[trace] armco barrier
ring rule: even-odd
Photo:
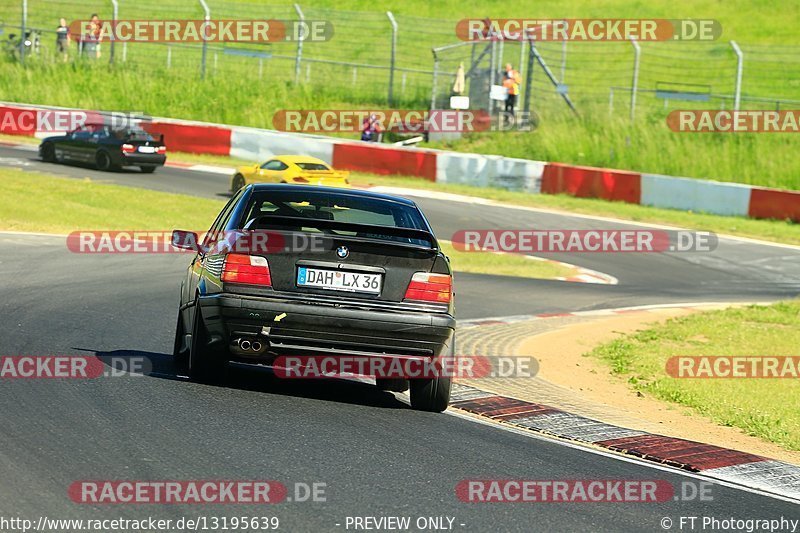
[[[0,133],[15,135],[33,136],[36,129],[36,121],[35,112],[38,110],[34,108],[29,108],[5,106],[0,106]]]
[[[333,165],[338,168],[387,175],[391,174],[423,177],[432,181],[436,181],[437,163],[437,157],[434,151],[383,146],[370,143],[363,143],[341,142],[334,145],[333,154]]]
[[[358,143],[332,138],[164,118],[155,118],[147,129],[157,134],[163,133],[169,150],[235,156],[250,159],[262,160],[281,153],[312,155],[341,168],[383,174],[416,176],[441,182],[500,187],[552,194],[565,193],[580,197],[609,199],[660,207],[718,214],[770,218],[800,222],[800,191],[790,191],[726,183],[555,163],[549,163],[496,156]],[[24,114],[41,110],[71,110],[67,108],[0,102],[0,133],[43,137],[48,134],[35,132],[35,121],[28,120]]]
[[[477,154],[436,151],[436,182],[460,184],[475,186],[490,186],[536,193],[540,192],[542,175],[546,163],[535,161]]]
[[[231,137],[231,128],[199,124],[168,122],[156,120],[155,121],[142,124],[145,130],[155,136],[163,134],[165,139],[165,143],[169,151],[175,151],[200,154],[230,155]]]
[[[641,204],[657,207],[709,213],[727,216],[747,216],[750,202],[750,195],[751,187],[746,185],[666,176],[650,174],[641,174]]]
[[[558,163],[550,163],[545,166],[542,178],[541,192],[548,194],[558,194],[565,193],[573,196],[587,198],[597,198],[621,201],[638,204],[641,197],[641,174],[632,172],[581,166],[574,166]]]
[[[299,154],[315,157],[333,165],[333,154],[335,139],[299,134],[292,134],[252,128],[234,127],[230,141],[230,154],[235,157],[264,161],[276,155],[287,154]]]
[[[771,218],[783,220],[791,220],[795,222],[800,222],[800,191],[788,191],[771,189],[756,187],[752,187],[748,215],[754,218]]]

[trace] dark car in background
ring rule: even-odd
[[[163,135],[156,139],[143,129],[131,127],[116,128],[103,124],[87,124],[64,135],[44,138],[39,147],[40,158],[48,162],[88,164],[105,171],[117,170],[123,167],[138,166],[142,172],[151,173],[159,166],[163,166],[166,161],[166,147],[163,141]]]
[[[455,354],[455,325],[451,268],[422,212],[411,199],[355,190],[281,184],[253,184],[240,189],[222,210],[201,244],[195,233],[175,230],[172,245],[196,251],[182,283],[174,349],[179,364],[187,365],[190,378],[204,382],[219,382],[229,361],[270,367],[277,357],[287,355],[341,357],[353,355],[383,358],[416,357],[434,364]],[[413,409],[443,412],[449,401],[451,383],[448,376],[426,376],[414,379],[376,378],[378,388],[402,392],[409,389]],[[268,231],[270,240],[279,244],[270,248],[238,245],[258,231]]]

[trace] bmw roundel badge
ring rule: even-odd
[[[349,249],[345,246],[339,246],[336,250],[336,254],[340,259],[344,259],[348,257],[350,252],[349,253]]]

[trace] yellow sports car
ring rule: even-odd
[[[253,183],[283,183],[314,185],[349,188],[349,171],[337,171],[322,160],[308,156],[282,155],[275,156],[263,163],[238,167],[232,178],[231,189],[234,193],[246,185]]]

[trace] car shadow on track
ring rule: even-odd
[[[392,393],[378,390],[373,384],[351,380],[330,378],[322,379],[279,379],[269,369],[229,365],[224,380],[219,386],[233,389],[365,406],[393,409],[410,409],[409,405],[401,401]],[[92,353],[112,371],[142,375],[150,378],[191,382],[185,374],[177,368],[174,358],[171,354],[134,350],[99,351],[88,349],[80,349]]]
[[[55,163],[57,162],[49,162],[44,160],[39,157],[30,157],[29,160],[33,162],[42,163],[50,165],[57,166],[80,168],[113,174],[124,174],[128,173],[137,174],[143,174],[138,168],[134,169],[133,166],[110,169],[103,171],[99,170],[94,164],[74,161]]]

